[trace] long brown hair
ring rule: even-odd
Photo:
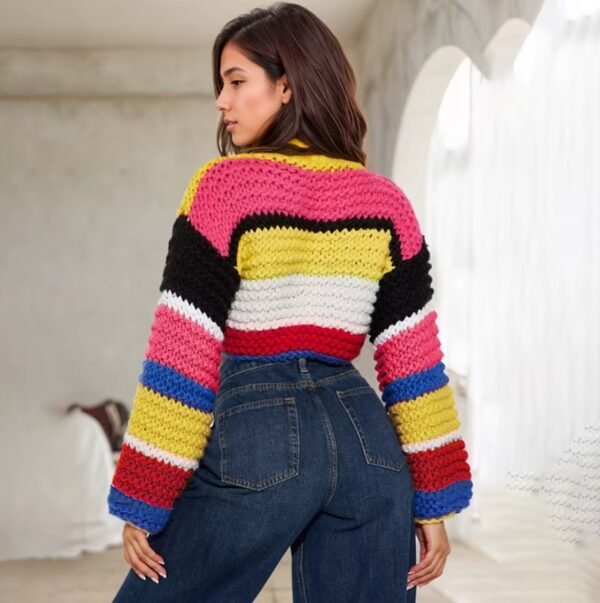
[[[240,147],[234,144],[221,116],[217,132],[217,146],[222,156],[244,152],[278,152],[288,154],[308,154],[319,153],[366,164],[366,154],[362,148],[368,125],[356,101],[356,79],[352,68],[338,40],[329,28],[314,14],[304,7],[294,3],[277,2],[265,8],[256,8],[227,22],[215,40],[212,51],[214,92],[217,99],[224,85],[220,75],[220,62],[224,46],[231,41],[250,60],[262,67],[273,83],[285,73],[292,91],[291,102],[284,104],[273,120],[257,145]],[[306,148],[288,145],[291,138],[299,138],[308,145]]]

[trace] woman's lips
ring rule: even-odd
[[[227,131],[231,131],[237,124],[237,122],[229,122],[226,127]]]

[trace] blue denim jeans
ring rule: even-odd
[[[150,546],[164,558],[168,578],[142,580],[130,569],[113,603],[144,602],[252,603],[289,547],[292,554],[292,586],[294,603],[414,603],[417,588],[406,591],[408,569],[416,563],[416,541],[412,510],[414,489],[406,457],[378,394],[351,363],[337,365],[304,357],[270,362],[235,359],[226,355],[220,369],[221,386],[214,407],[215,425],[199,466],[176,501],[168,524],[161,533],[149,536]]]

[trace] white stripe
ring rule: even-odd
[[[199,325],[214,336],[219,341],[223,341],[224,337],[223,332],[219,326],[209,317],[206,314],[186,300],[169,290],[166,290],[162,292],[158,303],[172,309],[191,321]]]
[[[294,274],[281,277],[253,280],[243,279],[232,303],[227,325],[238,330],[260,330],[305,324],[342,329],[352,333],[361,334],[368,332],[373,307],[379,285],[377,281],[346,275],[332,275],[322,276],[314,275]]]
[[[139,439],[127,432],[124,437],[123,442],[128,444],[132,448],[148,457],[156,459],[185,470],[194,470],[199,466],[199,461],[185,458],[163,450],[154,445],[150,444]]]
[[[421,452],[428,450],[433,450],[453,441],[463,439],[459,430],[453,430],[453,431],[438,437],[416,443],[403,445],[402,446],[403,451],[408,454],[412,453]]]
[[[426,315],[434,310],[434,300],[430,299],[423,308],[412,314],[404,319],[398,321],[387,328],[378,335],[373,342],[374,348],[376,348],[399,333],[408,329],[414,326],[426,317]]]

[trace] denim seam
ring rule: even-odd
[[[318,385],[328,384],[340,379],[340,378],[348,376],[352,374],[356,374],[360,375],[359,371],[355,367],[344,372],[317,380],[314,382]]]
[[[334,462],[331,468],[331,472],[332,478],[330,482],[329,492],[325,501],[323,507],[327,506],[334,497],[337,487],[337,465],[338,461],[337,452],[337,445],[334,432],[331,423],[329,416],[326,409],[319,396],[315,393],[314,398],[318,401],[321,408],[320,414],[323,416],[323,423],[325,427],[328,453],[328,456],[331,457]]]
[[[221,455],[220,466],[220,477],[223,482],[255,490],[263,490],[299,475],[299,429],[296,403],[294,397],[281,397],[277,398],[249,402],[229,409],[219,414],[220,426],[218,431]],[[237,478],[228,475],[227,462],[227,446],[224,434],[224,423],[223,419],[230,415],[235,414],[239,409],[246,410],[250,408],[258,408],[283,404],[287,406],[288,430],[288,468],[271,476],[269,480],[258,482]]]
[[[295,401],[293,397],[285,397],[270,398],[266,398],[259,400],[254,400],[239,404],[217,414],[217,419],[233,414],[247,410],[273,406],[281,406],[287,404],[291,400]]]
[[[364,391],[374,391],[372,387],[368,385],[362,385],[345,389],[338,391],[344,396],[351,396],[360,393]]]
[[[232,377],[257,368],[263,368],[278,363],[275,361],[271,362],[257,364],[253,363],[252,366],[238,367],[240,369],[226,375],[220,382],[222,384]]]
[[[304,575],[304,540],[300,545],[299,573],[301,588],[302,596],[303,594],[304,603],[308,603],[308,599],[306,591],[306,587]]]
[[[396,471],[401,471],[407,463],[407,457],[403,458],[402,463],[386,461],[377,455],[370,452],[368,448],[368,443],[359,418],[351,407],[344,402],[345,396],[350,395],[348,392],[355,391],[362,388],[354,388],[351,390],[336,390],[336,394],[340,403],[348,415],[358,436],[366,462],[371,465],[380,466]],[[368,391],[373,391],[369,386]],[[367,390],[363,385],[362,389]]]

